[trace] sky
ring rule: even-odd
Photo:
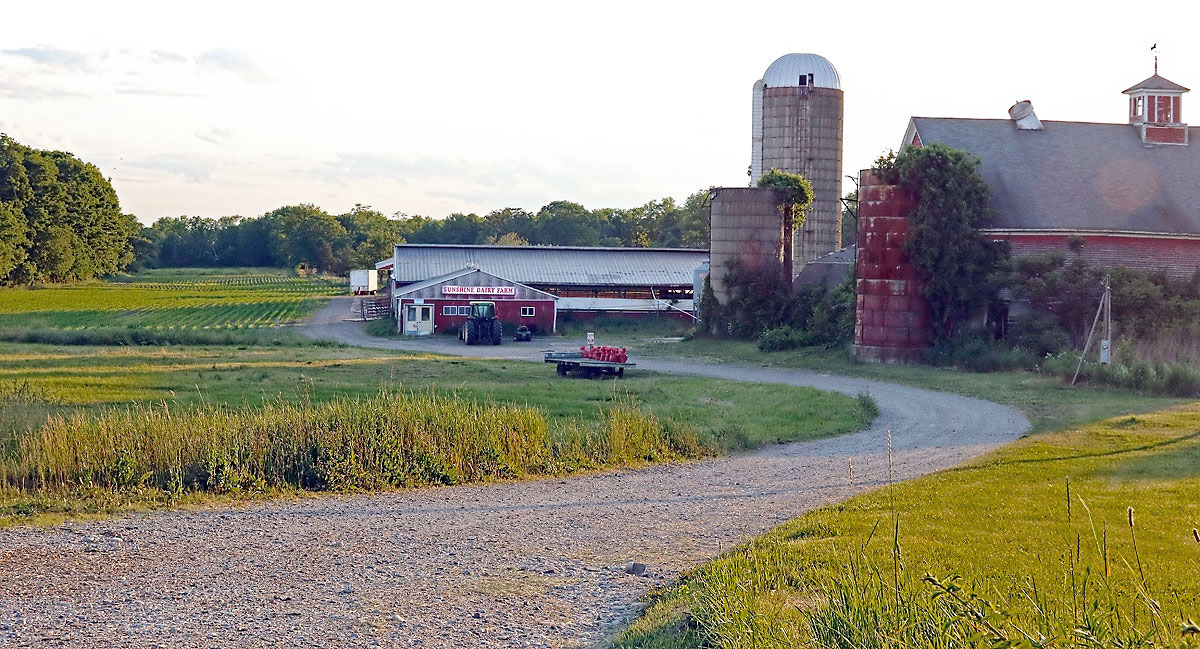
[[[1200,86],[1200,40],[1193,37],[1200,4],[1189,2],[1127,3],[1042,1],[1025,3],[828,1],[690,2],[355,2],[23,2],[5,9],[0,51],[0,131],[34,148],[65,150],[97,166],[113,181],[124,210],[147,224],[162,216],[255,216],[289,204],[314,203],[336,215],[363,203],[383,212],[433,216],[516,207],[534,211],[553,200],[572,200],[589,208],[632,207],[666,197],[683,198],[710,186],[745,186],[750,156],[751,87],[774,59],[791,52],[819,53],[839,68],[844,94],[844,174],[853,175],[889,148],[898,148],[910,116],[1005,118],[1013,101],[1029,99],[1042,120],[1125,122],[1128,106],[1122,90],[1153,74],[1153,44],[1157,44],[1160,74],[1187,87]]]

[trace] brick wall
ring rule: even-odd
[[[856,314],[853,352],[857,359],[870,362],[911,362],[918,359],[921,350],[929,345],[931,338],[930,311],[917,274],[904,250],[909,214],[914,204],[913,193],[892,185],[884,185],[867,171],[860,173],[860,186],[856,273]]]
[[[1104,267],[1122,266],[1150,272],[1165,271],[1168,276],[1177,279],[1190,279],[1200,268],[1200,238],[1174,238],[1167,236],[1092,234],[1081,233],[1084,243],[1081,255],[1096,265]],[[1058,233],[993,233],[994,238],[1010,241],[1013,256],[1028,256],[1051,253],[1058,253],[1069,257],[1075,254],[1067,245],[1068,232]]]

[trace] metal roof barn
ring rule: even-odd
[[[465,268],[477,268],[518,283],[534,286],[581,287],[664,287],[671,286],[691,288],[695,269],[710,256],[707,250],[681,249],[519,246],[491,246],[424,244],[397,244],[394,249],[393,280],[400,286],[459,271]]]

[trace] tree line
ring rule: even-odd
[[[116,193],[95,165],[80,160],[67,152],[32,149],[17,142],[5,134],[0,134],[0,285],[84,280],[124,270],[134,259],[133,242],[142,230],[134,216],[122,213]]]
[[[534,213],[520,208],[500,208],[484,215],[455,213],[441,219],[398,213],[390,217],[368,206],[358,205],[349,212],[335,216],[312,204],[281,207],[258,217],[229,216],[221,218],[163,217],[144,229],[137,248],[138,263],[147,266],[188,267],[219,266],[307,266],[339,274],[351,268],[372,268],[376,262],[391,255],[394,243],[707,248],[709,235],[708,190],[694,193],[679,205],[670,197],[630,209],[590,209],[570,201],[554,201]]]

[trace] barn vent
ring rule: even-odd
[[[1044,130],[1042,123],[1037,117],[1029,100],[1018,101],[1008,110],[1010,117],[1016,124],[1018,130]]]

